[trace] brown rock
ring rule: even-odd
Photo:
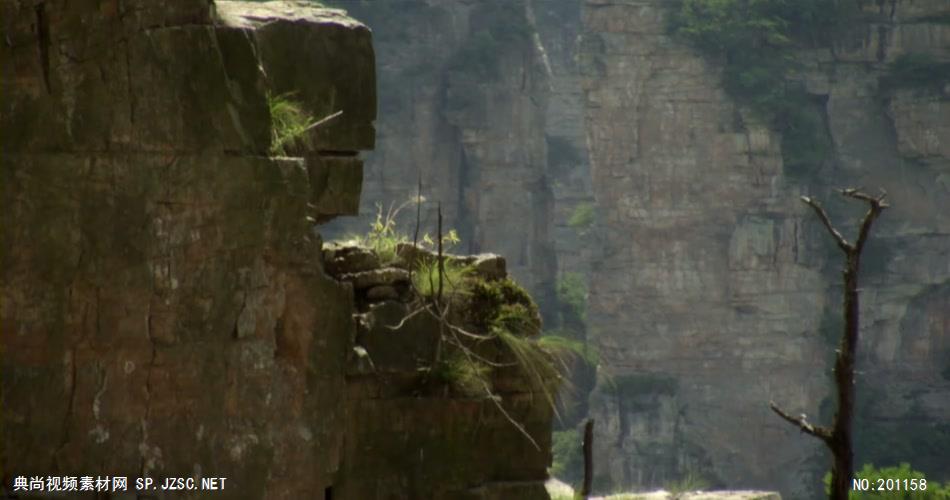
[[[371,301],[395,300],[399,298],[399,293],[393,286],[385,285],[378,286],[375,286],[366,291],[366,298]]]
[[[406,270],[393,267],[377,269],[362,272],[342,274],[339,278],[339,280],[352,283],[355,290],[361,290],[382,285],[389,286],[399,283],[408,283],[409,279],[409,274]]]
[[[478,254],[478,255],[458,257],[454,258],[460,263],[472,266],[476,274],[486,279],[503,279],[508,276],[506,264],[506,260],[502,256],[494,254]]]
[[[380,262],[376,254],[371,250],[363,247],[355,246],[349,246],[339,247],[328,245],[324,250],[324,263],[326,272],[331,275],[338,276],[343,274],[361,272],[376,269],[380,267]]]

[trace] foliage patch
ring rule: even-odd
[[[552,433],[552,460],[551,475],[569,484],[574,485],[580,484],[583,479],[583,458],[581,434],[575,429],[556,431]]]
[[[572,212],[568,220],[568,225],[578,231],[585,232],[593,225],[595,218],[595,211],[593,203],[582,202],[577,205]]]
[[[792,80],[792,74],[799,68],[793,53],[795,48],[823,46],[831,43],[831,34],[850,17],[847,3],[833,0],[797,0],[793,2],[782,0],[680,0],[673,3],[670,25],[672,32],[709,56],[724,63],[723,78],[724,88],[736,101],[748,106],[758,117],[783,136],[782,153],[790,172],[817,165],[829,158],[832,150],[820,108],[798,83]]]
[[[274,95],[268,94],[267,99],[271,120],[271,137],[270,154],[276,156],[286,156],[291,151],[296,148],[309,145],[307,138],[307,133],[317,122],[312,115],[305,111],[301,103],[293,99],[293,93],[284,93],[286,94]]]

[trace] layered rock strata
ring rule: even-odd
[[[16,476],[227,477],[222,498],[409,498],[415,480],[396,459],[418,458],[427,491],[455,491],[463,481],[470,498],[502,498],[505,491],[538,491],[532,484],[549,459],[525,441],[507,443],[508,454],[481,453],[474,464],[460,446],[443,455],[450,429],[477,429],[479,403],[452,399],[392,399],[356,406],[346,375],[356,333],[354,279],[338,281],[325,273],[321,240],[312,223],[357,211],[363,170],[358,152],[374,147],[375,67],[370,30],[342,13],[297,2],[133,2],[1,1],[3,102],[0,123],[3,151],[0,191],[9,223],[3,226],[2,275],[2,477],[7,489]],[[272,156],[272,98],[287,95],[315,119],[343,113],[316,129],[292,157]],[[549,421],[537,404],[522,403],[524,413],[540,412],[530,426],[542,443]],[[385,456],[359,447],[364,436],[392,440]],[[437,466],[456,469],[466,466],[457,481],[437,473]],[[359,277],[377,286],[387,286],[393,275]],[[385,489],[366,490],[366,477],[384,478]],[[399,409],[405,432],[391,431]],[[175,493],[175,498],[200,498],[204,492]],[[420,439],[403,441],[413,431]]]
[[[649,0],[587,0],[584,5],[582,50],[588,140],[595,194],[604,216],[604,257],[596,264],[591,291],[591,328],[596,330],[606,373],[592,402],[592,414],[598,421],[597,454],[603,464],[601,484],[659,486],[689,472],[730,487],[777,487],[792,499],[817,495],[825,461],[820,443],[803,437],[767,410],[772,399],[795,413],[807,413],[812,421],[830,419],[829,356],[840,327],[839,258],[819,222],[797,198],[806,194],[825,201],[835,222],[852,238],[861,207],[841,202],[831,188],[850,186],[887,189],[894,206],[877,225],[864,263],[860,379],[858,461],[910,461],[933,476],[946,472],[946,457],[932,441],[946,439],[948,336],[950,217],[948,137],[948,87],[908,89],[887,87],[891,64],[902,54],[925,54],[939,63],[948,61],[947,5],[943,2],[900,2],[864,6],[863,17],[833,48],[798,53],[804,69],[798,77],[818,104],[834,158],[810,172],[791,171],[783,160],[782,137],[759,122],[722,90],[720,61],[708,59],[668,33],[669,2]]]
[[[418,281],[424,261],[436,262],[436,255],[404,243],[393,262],[382,262],[374,252],[365,248],[343,245],[328,246],[324,252],[333,277],[352,285],[356,307],[354,317],[357,328],[347,367],[345,449],[337,492],[343,498],[413,498],[489,500],[549,498],[544,486],[550,461],[552,409],[518,366],[492,368],[485,381],[492,394],[480,386],[468,387],[464,374],[450,370],[457,336],[452,336],[434,314],[430,314],[411,283]],[[449,256],[445,265],[468,265],[472,273],[466,278],[490,284],[509,283],[505,259],[492,254],[473,256]],[[489,334],[465,323],[463,318],[474,313],[484,321],[497,314],[476,297],[467,293],[451,299],[446,285],[446,301],[450,301],[450,322],[477,334]],[[510,365],[512,360],[500,357],[495,339],[469,345],[479,359],[490,359]],[[521,426],[531,437],[531,441],[516,427]],[[463,314],[458,313],[474,307],[483,308]]]
[[[437,206],[441,202],[445,227],[458,229],[462,251],[476,253],[489,249],[507,256],[512,274],[529,289],[547,315],[556,307],[554,284],[557,272],[553,210],[554,199],[548,169],[546,116],[552,89],[551,69],[538,34],[531,2],[414,1],[397,3],[336,1],[375,31],[380,87],[378,144],[374,153],[368,155],[360,220],[337,220],[331,228],[336,235],[366,231],[378,204],[385,211],[415,197],[420,180],[425,201],[420,222],[424,230],[435,232]],[[399,216],[400,229],[410,234],[415,224],[415,210],[406,209]],[[580,120],[559,122],[579,127]]]

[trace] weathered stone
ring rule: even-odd
[[[360,193],[363,177],[363,163],[361,159],[353,157],[335,157],[307,156],[307,166],[313,191],[313,200],[312,207],[319,217],[326,219],[342,215],[357,215],[359,208]]]
[[[0,315],[3,331],[3,477],[76,474],[167,477],[216,475],[230,478],[220,498],[389,498],[461,498],[467,490],[535,494],[549,462],[551,410],[526,393],[502,402],[542,447],[538,450],[487,400],[418,394],[420,362],[430,368],[441,340],[438,320],[423,313],[392,330],[409,312],[406,304],[393,300],[367,305],[367,314],[357,314],[354,287],[325,274],[343,271],[367,295],[391,296],[393,283],[406,284],[406,269],[379,268],[378,258],[365,252],[329,248],[321,267],[321,241],[310,222],[353,211],[358,204],[361,164],[355,153],[372,144],[376,104],[373,54],[368,29],[339,12],[315,8],[310,2],[217,2],[184,0],[170,6],[136,0],[92,2],[0,0],[2,84],[1,134],[4,138],[0,191],[13,224],[2,225]],[[342,109],[341,117],[316,130],[312,149],[299,158],[269,158],[270,122],[266,96],[293,90],[315,116]],[[499,477],[523,485],[514,490]]]
[[[529,398],[507,399],[502,403],[508,413],[524,424],[526,430],[538,443],[540,450],[536,448],[486,399],[450,399],[404,397],[391,399],[353,398],[347,402],[349,419],[345,456],[361,458],[357,461],[344,461],[341,473],[345,479],[334,488],[334,494],[349,499],[380,498],[379,492],[399,492],[407,498],[429,498],[443,500],[471,498],[512,498],[543,499],[547,497],[543,487],[550,461],[550,407],[534,404]],[[541,489],[524,483],[512,491],[502,488],[494,474],[501,474],[515,482],[537,484]],[[501,456],[506,457],[504,468],[494,473],[484,464],[496,463]],[[492,497],[491,493],[505,490],[529,496]],[[486,485],[470,497],[474,485]],[[365,481],[370,473],[374,481]]]
[[[334,276],[338,276],[347,273],[352,273],[372,270],[380,268],[380,263],[376,253],[370,249],[358,246],[337,246],[329,245],[324,248],[324,263],[326,272]]]
[[[25,475],[181,476],[219,475],[230,479],[220,498],[306,498],[332,484],[341,461],[346,358],[353,333],[351,288],[322,274],[318,258],[320,247],[308,219],[314,190],[304,160],[265,158],[270,138],[270,123],[254,31],[213,22],[211,1],[197,0],[173,2],[2,2],[1,87],[0,133],[4,138],[0,188],[5,214],[18,223],[3,225],[1,299],[3,334],[3,478]],[[373,67],[372,58],[331,52],[332,65]],[[312,43],[319,44],[323,26],[294,21],[294,30],[308,31]],[[310,72],[341,88],[355,86],[339,75]],[[368,43],[368,30],[353,29],[354,44]],[[326,150],[357,152],[349,144],[327,145]],[[274,18],[270,29],[292,23]],[[375,86],[371,72],[360,83]],[[305,72],[313,67],[297,60]]]
[[[339,276],[339,280],[352,283],[355,289],[360,290],[378,286],[389,286],[401,283],[408,283],[409,279],[409,274],[407,270],[391,267],[384,268],[354,273],[349,273]]]
[[[339,10],[314,7],[310,4],[290,1],[273,1],[257,3],[218,0],[215,4],[218,16],[227,25],[254,31],[262,64],[274,94],[292,93],[317,120],[342,110],[342,115],[316,129],[312,134],[313,152],[339,152],[372,149],[375,143],[376,95],[375,58],[369,29]]]
[[[392,286],[384,285],[379,286],[375,286],[367,290],[366,295],[367,300],[373,301],[394,300],[398,299],[400,296],[399,292]]]
[[[419,246],[408,243],[397,243],[395,252],[398,259],[397,264],[401,267],[407,269],[411,268],[417,269],[422,265],[437,261],[437,254]]]
[[[480,255],[466,256],[456,258],[457,262],[466,265],[471,265],[477,275],[485,279],[505,279],[508,275],[504,257],[494,254],[478,254]]]
[[[372,356],[376,369],[381,372],[400,372],[415,375],[419,368],[429,366],[434,362],[440,331],[438,321],[427,313],[421,313],[410,316],[413,311],[403,304],[391,301],[371,305],[368,316],[371,322],[368,329],[360,332],[357,341]]]
[[[476,274],[486,279],[504,279],[508,276],[506,259],[499,255],[491,253],[472,255],[460,255],[447,253],[443,255],[447,262],[453,262],[472,267]],[[430,264],[437,261],[437,252],[418,246],[414,246],[410,243],[401,243],[396,245],[396,252],[399,266],[407,269],[411,266],[417,268],[422,264]]]

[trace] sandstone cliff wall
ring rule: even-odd
[[[370,30],[341,12],[291,3],[106,1],[100,2],[0,1],[2,88],[0,135],[3,150],[0,192],[4,209],[0,327],[2,331],[2,477],[7,489],[15,476],[228,477],[222,498],[420,498],[465,490],[471,499],[502,498],[505,491],[532,492],[537,497],[548,456],[524,440],[508,439],[506,455],[482,453],[476,465],[460,450],[474,435],[449,433],[459,426],[473,430],[483,404],[446,397],[421,399],[405,394],[359,398],[361,384],[346,379],[357,333],[354,289],[324,273],[322,242],[312,223],[357,212],[362,178],[360,152],[373,148],[376,90],[374,55]],[[342,110],[344,114],[316,130],[309,145],[293,157],[270,156],[272,121],[267,97],[288,92],[317,118]],[[543,444],[550,418],[535,399],[519,407],[538,417],[528,425]],[[407,470],[429,471],[435,458],[441,467],[466,470],[458,476],[412,476]],[[511,424],[488,415],[483,431],[506,437]],[[377,478],[387,477],[383,489],[365,489]]]

